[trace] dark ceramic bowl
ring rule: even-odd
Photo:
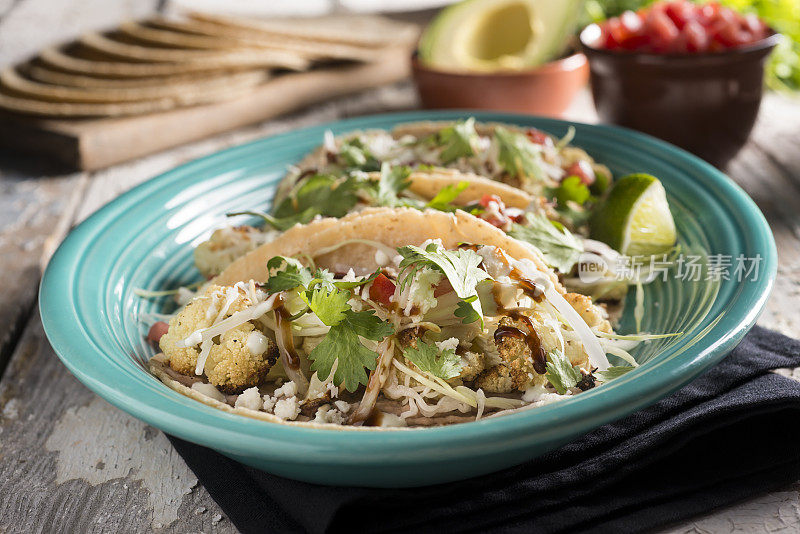
[[[450,71],[431,68],[420,63],[416,55],[412,58],[412,72],[423,106],[429,109],[473,109],[503,111],[549,116],[558,118],[566,111],[577,93],[587,82],[589,69],[586,57],[580,52],[529,70],[508,72],[472,72]]]
[[[721,52],[692,54],[660,54],[606,50],[595,46],[600,36],[600,26],[593,24],[586,27],[580,34],[581,47],[589,60],[593,98],[601,120],[625,126],[648,133],[682,147],[721,167],[731,159],[746,142],[757,116],[762,95],[765,60],[781,37],[774,33],[754,44]]]

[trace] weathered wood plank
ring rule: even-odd
[[[0,385],[0,495],[11,496],[0,500],[0,532],[45,532],[52,528],[59,531],[125,532],[235,532],[206,491],[202,489],[160,432],[130,417],[97,398],[68,373],[47,344],[37,315],[29,324]],[[384,88],[316,107],[301,113],[93,174],[81,195],[74,219],[79,222],[108,201],[142,181],[186,161],[248,140],[354,114],[407,109],[417,104],[409,84]]]

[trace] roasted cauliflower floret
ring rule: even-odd
[[[601,331],[611,333],[612,328],[604,309],[593,303],[590,297],[576,293],[568,293],[563,296],[571,306],[578,312],[581,317],[588,325],[591,329],[596,327]]]
[[[481,389],[487,393],[510,393],[519,388],[520,384],[516,382],[512,376],[511,370],[505,364],[500,364],[485,370],[478,375],[473,384],[473,389]]]
[[[195,263],[199,271],[208,278],[218,275],[235,260],[269,240],[273,232],[265,232],[260,229],[250,226],[240,226],[236,227],[227,227],[216,230],[207,241],[200,243],[194,250]]]
[[[183,341],[197,331],[211,326],[223,310],[221,319],[228,317],[239,311],[246,309],[254,303],[236,287],[224,287],[213,285],[208,287],[203,295],[195,298],[182,310],[170,320],[167,333],[162,336],[159,343],[161,350],[168,359],[170,367],[176,372],[186,375],[194,376],[200,349],[199,343],[189,347],[182,347]]]
[[[467,351],[460,354],[461,360],[461,374],[456,378],[462,382],[471,382],[485,369],[485,355],[475,352]]]
[[[263,382],[272,366],[276,363],[279,356],[277,345],[255,328],[252,323],[246,323],[228,331],[221,338],[219,344],[215,344],[211,350],[205,365],[205,373],[211,383],[221,391],[230,394],[239,393],[251,387],[257,386]]]
[[[505,316],[501,318],[493,336],[495,346],[504,366],[508,368],[508,374],[512,378],[515,389],[524,389],[530,386],[544,381],[543,376],[546,371],[546,355],[540,338],[532,323],[527,317],[521,315],[517,317]]]

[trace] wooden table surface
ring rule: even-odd
[[[98,172],[61,174],[42,162],[16,154],[0,153],[0,402],[0,532],[236,532],[234,528],[160,432],[108,405],[73,378],[56,358],[43,333],[35,300],[42,266],[70,228],[123,191],[174,166],[234,144],[300,127],[354,115],[415,108],[419,103],[409,82],[324,104],[286,117]],[[800,338],[800,101],[770,94],[765,100],[752,140],[726,170],[759,204],[774,231],[780,260],[776,287],[759,324]],[[164,2],[138,0],[62,2],[50,0],[0,0],[0,67],[21,59],[52,40],[68,38],[80,30],[102,28],[158,9]],[[800,487],[800,483],[671,528],[668,532],[787,532],[800,530]],[[570,113],[573,118],[585,121],[592,116],[588,94],[583,94]]]

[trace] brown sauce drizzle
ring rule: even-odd
[[[512,310],[508,315],[513,319],[524,323],[528,333],[514,326],[499,326],[494,333],[494,340],[496,344],[501,343],[505,338],[512,337],[525,341],[530,351],[533,364],[534,371],[539,374],[544,374],[547,372],[546,365],[546,355],[541,343],[540,339],[534,328],[533,324],[529,317],[516,310]]]
[[[524,277],[520,271],[516,268],[513,268],[509,276],[510,278],[519,282],[519,286],[525,295],[540,303],[544,297],[544,290],[540,285],[533,281]]]
[[[363,422],[363,426],[376,427],[381,425],[383,421],[383,412],[374,407],[367,417]]]
[[[286,360],[285,364],[291,369],[296,370],[300,370],[300,359],[295,347],[293,336],[291,330],[291,321],[288,320],[291,315],[285,308],[282,298],[278,297],[278,303],[275,308],[275,316],[278,333],[282,339],[282,344],[286,354]]]

